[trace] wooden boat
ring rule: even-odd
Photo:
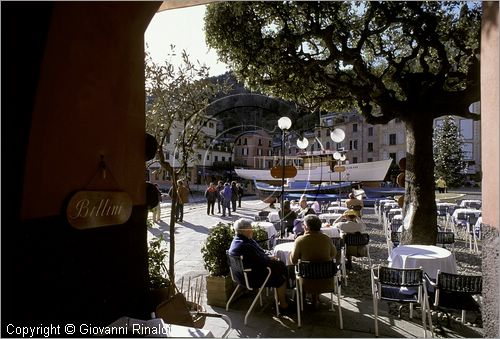
[[[333,159],[333,151],[327,150],[322,151],[306,152],[295,157],[286,157],[287,162],[292,162],[297,169],[297,173],[293,180],[314,183],[337,182],[358,182],[383,181],[387,173],[392,162],[392,159],[363,163],[342,164],[342,172],[331,171],[331,164],[336,164],[336,160]],[[255,179],[260,182],[278,182],[276,178],[272,176],[269,168],[257,169],[234,168],[236,173],[240,178],[252,180]],[[260,164],[279,163],[280,156],[270,157],[261,156],[263,157],[255,157],[255,162]]]
[[[458,200],[462,199],[465,195],[466,194],[456,193],[437,193],[435,194],[436,198],[436,202],[445,202],[454,203]]]
[[[338,199],[339,189],[341,192],[341,196],[347,196],[351,189],[359,183],[348,182],[328,184],[325,183],[321,184],[313,184],[303,181],[290,182],[282,190],[282,186],[276,186],[263,182],[259,182],[254,179],[253,181],[258,193],[258,197],[263,201],[270,204],[280,198],[283,190],[286,199],[292,199],[299,200],[303,195],[309,200],[334,200]]]

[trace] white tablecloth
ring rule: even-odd
[[[422,267],[423,271],[427,273],[432,278],[436,278],[438,269],[443,272],[457,274],[456,262],[452,253],[448,250],[441,247],[426,245],[402,245],[393,249],[389,258],[389,267],[402,268],[417,268]]]
[[[318,216],[320,220],[324,220],[329,223],[332,224],[333,224],[333,222],[343,214],[340,213],[325,213],[318,215]]]
[[[269,213],[268,218],[269,222],[275,222],[280,220],[279,213],[278,211],[273,211]]]
[[[397,203],[393,201],[394,202],[389,202],[384,204],[383,209],[384,213],[385,212],[392,209],[399,209],[399,207],[398,203]]]
[[[462,200],[460,204],[460,207],[466,208],[470,208],[470,205],[473,204],[475,205],[478,204],[481,206],[482,202],[481,200],[469,199],[467,200]]]
[[[345,212],[348,208],[344,206],[331,206],[327,208],[327,211],[331,213],[341,213]]]
[[[274,254],[280,261],[284,262],[287,266],[292,264],[290,260],[290,253],[293,251],[295,244],[294,242],[286,242],[288,243],[283,243],[275,246],[274,249]]]
[[[388,211],[387,216],[390,214],[392,215],[392,219],[393,218],[397,215],[401,215],[402,213],[402,208],[398,208],[400,207],[396,208],[392,208]]]
[[[456,208],[452,215],[453,220],[457,220],[460,213],[461,214],[472,214],[476,217],[480,217],[481,215],[481,211],[476,209],[460,208],[457,209]]]
[[[252,222],[252,224],[253,227],[257,227],[257,226],[262,228],[267,232],[268,236],[268,238],[270,238],[274,235],[277,235],[278,233],[275,228],[274,224],[270,222],[260,221],[256,221]],[[274,246],[274,241],[272,245]]]
[[[380,210],[381,206],[383,209],[383,206],[387,203],[393,203],[396,201],[393,199],[383,199],[379,200],[378,208],[376,208],[376,213],[380,214]]]
[[[336,238],[340,237],[340,230],[339,232],[338,228],[332,227],[327,227],[323,226],[321,229],[321,232],[331,238]]]
[[[457,205],[453,203],[441,202],[437,202],[436,205],[437,207],[441,206],[450,207],[455,206]]]

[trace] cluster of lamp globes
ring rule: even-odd
[[[330,132],[330,137],[334,142],[338,143],[342,142],[345,138],[345,131],[339,128],[336,128]],[[283,131],[290,129],[292,122],[290,118],[286,117],[281,117],[278,121],[279,128]],[[301,149],[305,149],[308,147],[309,143],[308,139],[304,137],[301,139],[297,139],[297,146]],[[345,161],[347,156],[337,151],[335,151],[333,155],[335,160]]]

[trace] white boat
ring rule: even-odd
[[[297,175],[288,181],[305,181],[313,183],[344,181],[358,182],[383,181],[393,160],[392,159],[363,163],[342,164],[342,166],[345,170],[341,172],[332,171],[330,167],[332,163],[336,164],[336,160],[333,159],[333,152],[327,150],[323,151],[308,152],[296,157],[286,157],[287,163],[292,162],[297,169]],[[264,169],[255,169],[235,168],[236,175],[244,179],[254,180],[264,182],[275,182],[281,179],[272,177],[270,168]],[[272,160],[277,164],[280,159],[279,155],[276,157],[267,157],[268,160]],[[259,161],[266,158],[266,157],[260,157]],[[266,163],[262,160],[261,163]]]

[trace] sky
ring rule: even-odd
[[[227,71],[225,64],[217,61],[217,56],[215,50],[210,50],[205,42],[205,36],[203,28],[204,22],[205,5],[200,5],[191,7],[168,10],[155,14],[148,27],[145,33],[146,50],[150,53],[153,59],[157,63],[161,63],[168,59],[175,66],[182,64],[180,56],[184,49],[189,55],[189,59],[193,62],[198,60],[210,67],[210,76],[221,75]],[[171,44],[175,45],[176,57],[169,56]]]

